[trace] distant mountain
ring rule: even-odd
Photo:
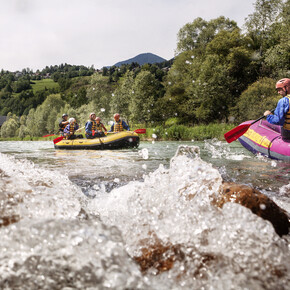
[[[123,64],[130,64],[134,62],[136,62],[140,65],[142,65],[146,63],[152,64],[154,63],[158,63],[166,61],[167,60],[163,58],[151,53],[143,53],[127,60],[122,61],[115,64],[114,66],[120,67]]]

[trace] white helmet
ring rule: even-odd
[[[69,123],[71,123],[75,122],[75,118],[70,118],[69,121]]]

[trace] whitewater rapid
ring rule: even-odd
[[[195,146],[180,146],[167,167],[161,163],[157,169],[149,171],[145,161],[155,154],[141,149],[137,154],[144,162],[141,167],[143,172],[128,173],[131,180],[127,182],[121,176],[127,174],[118,166],[113,170],[114,174],[103,179],[103,183],[98,179],[89,186],[87,171],[83,171],[76,154],[70,157],[70,175],[60,168],[39,165],[30,160],[0,152],[0,217],[14,217],[9,225],[0,227],[1,238],[0,243],[0,289],[7,289],[165,289],[287,289],[290,281],[290,236],[278,237],[271,223],[255,215],[248,209],[236,203],[226,203],[221,210],[211,203],[221,192],[224,168],[218,169],[201,158],[199,148]],[[161,270],[157,265],[141,270],[138,258],[152,248],[161,251],[164,247],[163,260],[170,265]],[[269,193],[280,207],[289,212],[290,184],[285,184],[275,193]],[[88,153],[87,170],[99,170],[102,157],[94,159],[98,164],[98,168],[90,167],[92,160]],[[118,159],[113,158],[110,165],[118,165]],[[81,181],[75,182],[77,174],[82,174]],[[121,162],[129,163],[125,156]],[[114,186],[107,186],[110,179]],[[86,161],[86,156],[82,155],[82,162]],[[122,171],[120,175],[115,175],[118,170]],[[135,163],[132,168],[139,170]],[[83,186],[89,187],[85,191]],[[56,161],[60,160],[57,154]]]

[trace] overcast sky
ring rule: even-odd
[[[21,70],[28,67],[34,70],[43,68],[47,65],[57,65],[64,63],[89,66],[93,65],[97,68],[114,64],[117,62],[131,58],[141,53],[150,52],[158,55],[168,60],[173,57],[177,42],[177,33],[185,24],[191,22],[197,17],[201,17],[207,21],[221,16],[225,16],[237,22],[240,28],[244,23],[245,18],[254,11],[253,0],[245,0],[241,1],[233,0],[0,0],[0,69],[12,71]]]

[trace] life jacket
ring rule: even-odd
[[[119,122],[115,122],[114,127],[114,132],[119,132],[124,130],[122,123],[122,120],[117,121]]]
[[[97,125],[95,121],[93,120],[89,120],[87,121],[92,123],[92,126],[91,130],[94,131],[96,130]]]
[[[97,122],[96,125],[96,130],[99,131],[103,131],[103,125],[100,121],[99,125]]]
[[[285,116],[285,122],[284,120],[283,128],[286,130],[290,130],[290,94],[286,96],[289,100],[289,109]]]
[[[70,135],[72,135],[74,134],[74,124],[73,127],[70,123],[70,129],[69,127]]]

